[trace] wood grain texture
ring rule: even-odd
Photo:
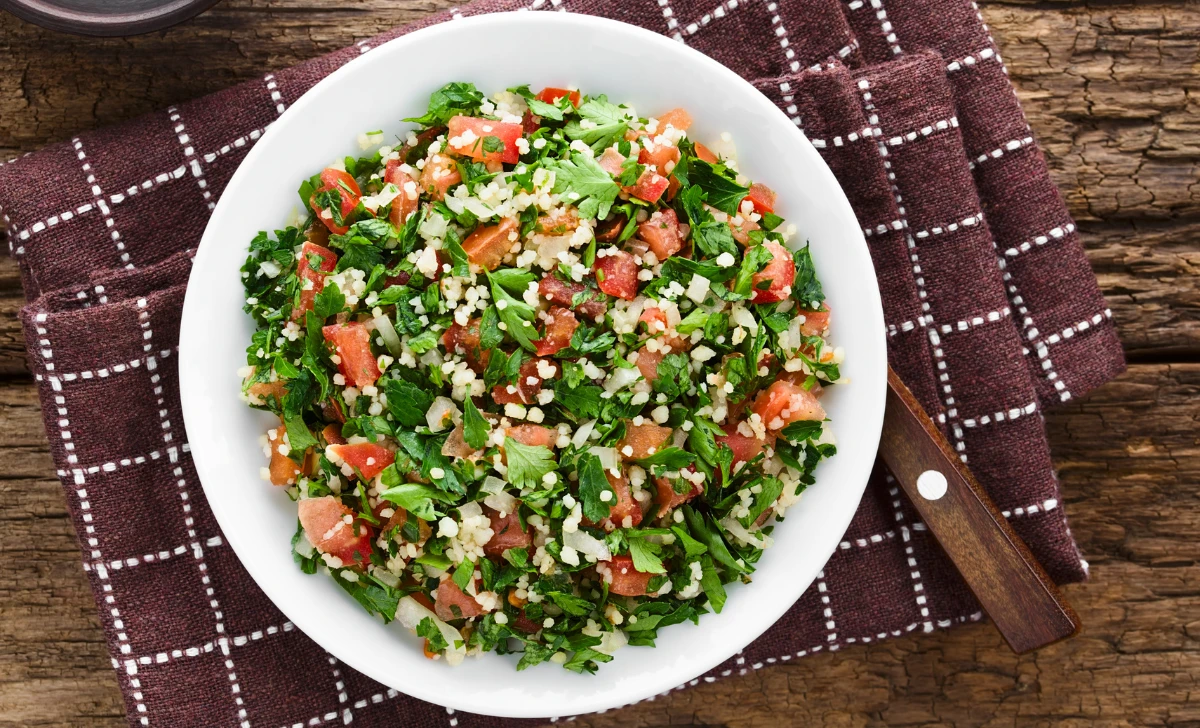
[[[1085,625],[1081,636],[1031,655],[1014,656],[991,625],[974,625],[806,658],[579,721],[594,728],[635,728],[679,724],[773,728],[778,725],[1122,725],[1183,726],[1200,724],[1200,406],[1200,52],[1200,4],[1191,1],[1008,0],[980,3],[1059,185],[1081,225],[1082,236],[1133,363],[1125,375],[1085,399],[1048,412],[1047,421],[1073,531],[1092,567],[1092,581],[1065,589]],[[70,39],[0,16],[0,155],[8,156],[206,93],[348,44],[453,3],[447,0],[227,0],[180,28],[131,39]],[[0,573],[0,726],[124,726],[123,710],[50,457],[16,319],[21,300],[16,266],[6,259],[0,261],[0,553],[7,565]]]

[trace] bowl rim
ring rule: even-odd
[[[813,171],[829,182],[832,203],[851,220],[857,220],[843,190],[819,154],[797,126],[778,107],[731,70],[698,51],[649,30],[607,18],[574,13],[504,12],[467,17],[428,26],[390,41],[334,70],[294,102],[249,152],[225,188],[236,188],[270,144],[266,143],[289,119],[302,115],[310,104],[315,104],[323,89],[335,85],[362,65],[389,53],[398,53],[415,38],[455,34],[461,27],[478,25],[539,24],[587,30],[599,27],[633,36],[636,42],[657,44],[683,54],[698,73],[724,76],[726,81],[754,89],[763,112],[774,115],[796,133],[801,151],[813,165]],[[557,717],[611,709],[637,702],[677,687],[732,657],[775,624],[815,581],[821,567],[836,550],[857,509],[871,472],[869,462],[862,470],[861,483],[839,482],[838,488],[853,490],[855,507],[833,522],[839,537],[831,540],[809,582],[781,609],[762,616],[738,639],[739,645],[715,659],[694,660],[689,676],[645,680],[645,685],[620,702],[583,696],[573,697],[571,708],[550,713]],[[268,592],[268,597],[300,630],[344,662],[372,678],[413,697],[451,709],[501,717],[546,718],[548,712],[533,705],[500,705],[473,697],[474,691],[431,691],[423,685],[400,685],[396,672],[385,675],[356,664],[312,636],[321,632],[307,629],[318,621],[289,612],[287,600],[277,600]],[[202,316],[202,294],[189,284],[184,304],[180,340],[180,390],[185,420],[205,405],[189,382],[201,375],[187,365],[198,342],[187,336],[190,321]],[[855,380],[856,396],[867,398],[871,413],[864,418],[865,429],[853,435],[875,453],[882,428],[884,392],[886,385],[886,356],[881,356],[869,381]],[[871,315],[878,320],[879,353],[885,353],[882,301],[863,232],[856,221],[847,244],[861,246],[870,278],[856,295],[865,296]],[[222,227],[229,196],[223,195],[212,215],[193,261],[193,272],[200,269],[218,245],[215,241],[204,244],[218,227]],[[261,583],[254,573],[258,567],[242,558],[246,546],[238,547],[243,535],[224,529],[226,539],[256,583]],[[195,443],[192,452],[196,470],[203,486],[209,464]],[[220,499],[209,499],[218,524],[227,505]]]
[[[0,8],[27,22],[55,31],[78,35],[105,37],[139,35],[167,28],[190,19],[216,4],[220,0],[169,0],[156,7],[134,12],[90,12],[68,8],[46,0],[0,0]]]

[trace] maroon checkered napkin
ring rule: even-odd
[[[293,628],[256,587],[220,535],[192,467],[179,407],[176,370],[178,322],[192,253],[217,198],[248,148],[289,104],[324,75],[359,54],[422,25],[522,6],[517,0],[483,0],[298,66],[113,128],[84,134],[0,167],[0,197],[30,302],[21,314],[53,451],[132,724],[304,726],[327,723],[500,726],[504,721],[461,714],[396,694],[342,665]],[[676,0],[534,0],[528,9],[591,12],[642,25],[703,51],[750,79],[805,131],[842,183],[864,229],[882,288],[891,361],[1053,577],[1062,582],[1083,579],[1086,571],[1065,522],[1039,410],[1090,390],[1122,370],[1123,360],[1109,314],[1008,80],[995,45],[971,0]],[[880,468],[845,539],[814,585],[774,629],[701,680],[710,681],[817,652],[982,618],[963,583]]]

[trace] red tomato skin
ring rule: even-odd
[[[622,172],[622,166],[626,158],[622,155],[613,147],[608,147],[597,160],[598,165],[610,174],[617,178]]]
[[[614,492],[615,499],[610,508],[610,515],[601,521],[601,527],[610,532],[624,526],[625,517],[630,517],[630,527],[637,527],[641,522],[644,515],[642,509],[634,499],[628,482],[625,477],[614,477],[611,472],[606,472],[606,476]]]
[[[664,176],[646,169],[642,174],[630,191],[631,195],[648,202],[655,202],[659,199],[669,186],[669,180]]]
[[[326,326],[322,329],[324,337],[334,348],[340,359],[338,367],[349,384],[360,388],[371,385],[378,379],[381,373],[376,360],[370,349],[370,333],[364,324],[359,322],[350,322],[343,324],[335,324]]]
[[[637,233],[638,237],[645,242],[660,262],[680,251],[684,245],[677,215],[673,209],[667,208],[653,214],[649,219],[639,225]]]
[[[808,336],[819,335],[824,334],[828,328],[830,320],[830,312],[827,306],[823,306],[821,311],[801,311],[800,313],[805,316],[805,322],[800,325],[800,330],[803,335]]]
[[[571,90],[554,87],[545,87],[535,98],[549,104],[555,104],[560,97],[567,96],[573,106],[578,107],[582,96],[578,90]]]
[[[522,363],[518,372],[517,380],[510,385],[500,384],[493,388],[493,400],[498,404],[518,403],[528,405],[535,404],[537,394],[541,391],[543,380],[539,373],[539,362],[547,362],[557,371],[557,365],[547,359],[531,359]],[[513,386],[517,391],[512,393],[508,391],[508,386]],[[536,381],[531,384],[531,379]]]
[[[484,552],[489,556],[502,558],[504,550],[525,548],[531,545],[532,538],[528,531],[523,529],[517,512],[509,513],[502,518],[499,512],[485,506],[484,510],[490,520],[490,526],[493,531],[493,536],[484,546]]]
[[[357,520],[349,525],[344,522],[345,515],[356,517],[355,512],[343,505],[332,495],[316,498],[302,499],[298,505],[298,516],[307,538],[319,551],[338,557],[347,566],[358,564],[365,567],[369,562],[373,532],[369,525]]]
[[[500,265],[504,258],[510,251],[515,241],[510,240],[510,236],[518,231],[519,224],[516,218],[504,218],[498,224],[476,228],[463,242],[462,246],[470,262],[492,271]]]
[[[715,164],[719,162],[717,155],[704,145],[698,142],[695,145],[695,151],[697,158],[708,163]]]
[[[485,612],[475,599],[463,592],[453,580],[448,576],[443,578],[436,592],[437,596],[435,603],[435,614],[444,621],[481,616]],[[458,614],[453,610],[452,606],[458,607]]]
[[[303,319],[305,313],[313,308],[315,296],[323,290],[325,283],[325,273],[332,273],[336,266],[338,255],[325,247],[306,241],[301,247],[301,257],[297,265],[297,274],[301,281],[312,281],[312,286],[306,290],[302,289],[300,293],[300,305],[292,311],[292,320],[299,321]],[[311,267],[310,258],[314,258],[320,262],[316,271]]]
[[[381,445],[369,442],[352,444],[332,444],[329,449],[358,472],[366,482],[371,481],[395,460],[394,453]]]
[[[388,161],[385,170],[384,181],[396,185],[400,190],[400,194],[392,201],[389,215],[389,219],[392,224],[398,227],[403,225],[410,214],[416,211],[419,205],[419,197],[420,187],[419,183],[407,174],[399,169],[401,161],[397,159]],[[410,181],[417,185],[417,197],[410,199],[403,185]]]
[[[751,460],[760,453],[764,453],[769,443],[764,440],[759,440],[752,436],[746,436],[739,433],[735,424],[728,424],[723,427],[725,435],[717,436],[715,440],[718,446],[723,444],[729,446],[733,454],[732,463],[735,464]]]
[[[455,116],[450,119],[446,139],[453,140],[469,130],[478,138],[469,143],[458,147],[448,143],[447,149],[460,155],[484,162],[500,162],[513,165],[519,161],[520,154],[515,141],[522,136],[523,129],[521,124],[510,124],[481,118],[462,116]],[[503,150],[490,152],[484,151],[482,139],[489,136],[497,137],[504,145]]]
[[[626,420],[626,434],[617,445],[617,449],[621,456],[628,460],[638,460],[648,457],[664,447],[673,433],[672,428],[651,423],[636,425]],[[624,451],[624,447],[630,447],[633,452],[627,456]]]
[[[435,200],[443,200],[449,189],[462,181],[461,175],[453,159],[445,154],[436,154],[428,160],[423,170],[419,182],[421,188]]]
[[[572,335],[578,326],[578,322],[573,311],[557,306],[550,309],[547,316],[544,336],[540,339],[533,342],[536,348],[536,353],[540,356],[550,356],[565,348],[569,347]]]
[[[639,266],[631,255],[623,251],[601,257],[597,256],[595,264],[599,289],[605,293],[627,300],[633,300],[637,295]]]
[[[755,211],[761,214],[773,212],[777,197],[777,194],[769,187],[760,183],[753,183],[751,187],[748,196],[743,200],[749,200],[753,204]]]
[[[332,219],[326,219],[322,214],[322,209],[317,205],[315,200],[316,196],[322,192],[337,189],[341,198],[340,213],[347,222],[351,214],[357,206],[361,197],[361,191],[356,181],[347,172],[332,168],[326,168],[321,172],[320,177],[322,184],[314,193],[309,203],[319,219],[335,234],[344,234],[349,230],[349,225],[336,225]]]
[[[759,394],[752,405],[752,410],[761,417],[768,430],[777,430],[789,423],[802,420],[822,420],[825,416],[824,410],[813,393],[789,381],[781,379],[772,383],[770,387]],[[775,427],[771,426],[777,418],[782,422]]]
[[[678,162],[681,156],[679,149],[675,146],[665,145],[656,145],[653,151],[644,148],[639,152],[638,163],[645,165],[653,165],[660,174],[666,175],[674,168],[668,169],[669,164]]]
[[[551,428],[534,424],[524,424],[511,427],[507,431],[507,436],[524,445],[545,447],[553,449],[558,436],[557,431]]]
[[[657,367],[665,355],[660,351],[651,352],[647,348],[643,347],[638,352],[638,359],[636,364],[644,379],[649,382],[654,382],[658,377]]]
[[[731,229],[732,235],[737,242],[746,246],[749,242],[749,232],[761,229],[758,223],[748,219],[744,219],[740,225],[736,225],[731,221],[729,224]]]
[[[655,480],[656,491],[655,502],[658,506],[657,517],[669,514],[674,508],[686,503],[703,492],[703,486],[693,484],[689,492],[682,494],[676,493],[668,477],[660,477]],[[695,471],[693,467],[689,465],[688,470]]]
[[[539,294],[550,302],[563,307],[568,307],[589,318],[594,319],[604,315],[607,305],[603,296],[595,296],[577,306],[572,305],[573,297],[587,288],[583,283],[570,282],[564,281],[552,273],[548,273],[539,284]]]
[[[645,596],[648,584],[653,574],[639,572],[634,569],[632,557],[627,555],[613,556],[608,563],[611,579],[609,587],[610,593],[625,596]]]
[[[480,319],[470,319],[466,328],[455,322],[443,333],[442,339],[443,347],[449,352],[457,353],[464,356],[469,367],[477,373],[482,373],[486,368],[491,356],[490,350],[482,350],[480,346],[481,339],[480,326]]]
[[[681,108],[675,108],[666,112],[658,117],[658,134],[662,132],[668,124],[681,131],[686,131],[691,125],[693,120],[689,113],[685,110]]]
[[[788,249],[778,243],[768,240],[762,244],[772,252],[774,258],[763,270],[753,275],[751,285],[754,292],[751,302],[755,304],[779,302],[785,300],[788,296],[795,277],[795,265],[792,255]],[[770,287],[765,290],[759,290],[758,285],[764,281],[770,281]]]

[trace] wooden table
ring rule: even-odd
[[[834,724],[1060,724],[1195,725],[1200,717],[1200,277],[1200,3],[1054,0],[981,3],[1062,191],[1075,215],[1130,357],[1128,373],[1086,398],[1047,414],[1072,529],[1092,567],[1092,582],[1066,590],[1086,623],[1081,637],[1033,655],[1015,658],[989,624],[974,625],[811,657],[581,721],[594,726]],[[228,0],[196,19],[168,32],[128,39],[94,40],[57,35],[0,15],[0,153],[3,157],[194,97],[337,48],[451,4],[446,0]],[[16,266],[5,257],[0,267],[0,552],[0,725],[124,726],[124,712],[48,449],[16,315],[23,301]]]

